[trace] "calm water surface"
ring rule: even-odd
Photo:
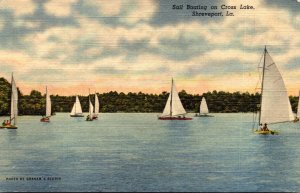
[[[270,128],[280,130],[280,136],[261,136],[251,133],[253,114],[216,114],[211,118],[195,118],[191,121],[167,121],[157,120],[157,114],[125,114],[120,113],[110,114],[101,114],[99,120],[87,123],[84,118],[72,118],[63,113],[55,115],[48,124],[39,122],[40,116],[24,116],[19,118],[19,130],[0,130],[0,191],[123,191],[266,191],[300,191],[300,123],[288,123],[269,126]],[[60,177],[62,180],[25,180],[30,177]],[[15,180],[5,180],[13,177],[17,178],[24,177],[25,181]],[[4,121],[4,117],[0,117],[0,121]]]

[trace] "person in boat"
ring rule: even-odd
[[[86,120],[91,120],[90,116],[88,114]]]
[[[2,124],[2,126],[5,126],[6,124],[6,120],[4,120]]]
[[[4,125],[5,126],[9,126],[10,125],[10,121],[8,120],[3,121],[5,122]]]
[[[267,123],[265,123],[263,129],[263,131],[269,131],[268,126],[267,128]]]

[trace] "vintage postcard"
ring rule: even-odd
[[[300,192],[300,104],[299,100],[300,80],[300,0],[55,0],[0,0],[0,192],[162,192]]]

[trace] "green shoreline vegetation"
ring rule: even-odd
[[[146,94],[141,92],[135,93],[130,92],[126,94],[122,92],[111,91],[107,93],[98,94],[100,105],[100,112],[136,112],[147,113],[154,112],[161,113],[163,110],[168,97],[169,93],[165,91],[160,94]],[[260,97],[259,93],[252,94],[247,92],[246,93],[234,92],[233,93],[213,90],[215,91],[203,93],[203,95],[206,99],[210,113],[226,113],[249,112],[257,111]],[[34,90],[33,89],[29,95],[23,95],[18,88],[19,96],[19,115],[40,115],[45,114],[45,95],[38,91]],[[9,115],[11,87],[10,83],[5,78],[0,78],[0,116],[5,116]],[[51,95],[52,107],[52,112],[70,112],[74,102],[75,102],[75,96],[67,96]],[[202,96],[198,94],[188,94],[185,90],[179,91],[179,96],[186,111],[192,113],[199,112],[199,107]],[[84,112],[88,112],[88,96],[79,96],[83,111]],[[298,96],[289,96],[293,111],[296,113],[298,101]],[[92,102],[94,103],[94,96],[91,95]]]

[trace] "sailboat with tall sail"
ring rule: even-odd
[[[158,119],[163,120],[192,120],[192,118],[185,117],[186,113],[187,114],[182,104],[177,91],[176,88],[173,78],[172,77],[172,82],[171,89],[166,105],[163,112],[158,118]]]
[[[72,117],[84,117],[83,112],[82,114],[82,109],[78,96],[76,96],[76,100],[72,108],[70,115]]]
[[[198,113],[194,116],[197,117],[214,117],[211,115],[209,115],[209,112],[207,104],[205,97],[202,97],[201,104],[200,102],[199,115]]]
[[[43,122],[50,122],[51,112],[51,100],[50,96],[48,92],[47,85],[46,87],[46,109],[45,116],[42,117],[40,121]]]
[[[297,112],[296,116],[294,120],[294,122],[299,122],[300,114],[300,90],[299,92],[299,97],[298,101]]]
[[[98,119],[99,108],[100,106],[99,107],[99,102],[97,94],[95,92],[95,104],[94,113],[92,117],[94,119]]]
[[[4,121],[1,127],[0,128],[13,129],[17,129],[18,127],[16,126],[17,122],[18,112],[18,92],[14,78],[12,73],[11,84],[11,98],[10,115],[10,120]]]
[[[265,46],[264,53],[264,58],[262,70],[261,93],[259,114],[258,127],[255,133],[260,134],[278,134],[278,132],[273,130],[269,130],[267,126],[269,124],[273,124],[285,122],[289,122],[294,120],[294,116],[292,110],[286,87],[282,76],[275,63],[268,52]]]
[[[91,101],[90,94],[89,97],[89,113],[86,118],[86,121],[93,121],[93,118],[94,108]]]

